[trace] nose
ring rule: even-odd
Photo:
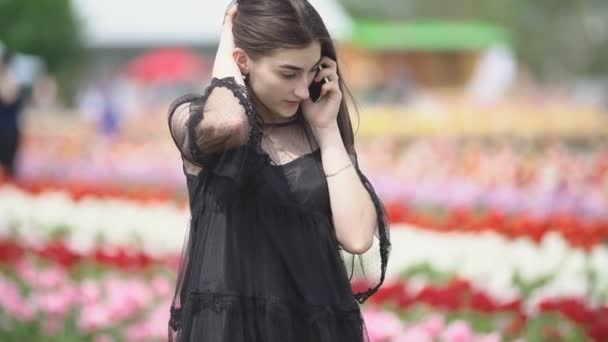
[[[309,89],[308,91],[309,84],[307,80],[302,80],[304,81],[299,82],[297,86],[294,91],[294,95],[298,98],[299,101],[303,101],[308,99],[309,97]]]

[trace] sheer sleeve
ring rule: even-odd
[[[376,228],[374,235],[374,241],[372,247],[366,252],[362,254],[353,254],[341,249],[342,254],[349,277],[354,297],[361,304],[363,303],[378,290],[384,281],[386,274],[386,270],[391,248],[388,219],[383,205],[376,193],[372,185],[360,169],[358,163],[357,158],[355,153],[350,153],[351,159],[356,170],[363,185],[369,194],[377,213]]]
[[[180,152],[184,165],[185,172],[192,174],[198,174],[204,168],[219,175],[238,180],[242,177],[245,165],[251,156],[252,148],[259,150],[259,131],[254,124],[255,116],[252,102],[249,97],[246,87],[238,84],[233,77],[221,78],[213,78],[210,85],[206,88],[203,94],[192,94],[183,96],[175,100],[169,108],[168,121],[169,128],[172,138]]]

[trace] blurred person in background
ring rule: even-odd
[[[358,305],[375,293],[384,281],[390,246],[387,218],[379,198],[358,165],[352,129],[334,44],[320,15],[307,0],[241,0],[227,11],[212,74],[212,81],[202,94],[186,95],[175,100],[169,108],[169,129],[182,158],[190,199],[190,227],[181,260],[169,324],[169,341],[258,342],[361,342],[369,340]],[[312,99],[311,87],[314,82],[322,84],[318,102]]]
[[[0,58],[0,167],[5,174],[12,178],[16,178],[16,159],[21,137],[21,132],[19,126],[19,117],[25,105],[27,94],[27,90],[18,83],[10,67],[11,55],[5,51]]]
[[[80,113],[85,121],[89,122],[97,127],[100,137],[109,139],[118,138],[120,131],[121,122],[124,118],[123,117],[121,98],[126,90],[120,84],[118,77],[113,72],[109,72],[102,75],[98,78],[93,78],[87,82],[79,91],[77,98]]]

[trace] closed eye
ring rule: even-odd
[[[283,74],[282,72],[281,76],[284,78],[288,79],[292,79],[296,77],[298,75],[296,74]],[[317,69],[314,69],[309,71],[309,74],[312,74],[317,72]]]

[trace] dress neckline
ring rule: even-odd
[[[300,161],[311,157],[316,157],[320,155],[320,148],[317,148],[312,151],[301,155],[285,163],[281,164],[270,164],[271,166],[276,167],[282,168],[287,167]]]
[[[275,123],[268,123],[262,122],[262,126],[265,127],[283,127],[299,123],[301,119],[301,114],[298,113],[292,118],[287,121]]]

